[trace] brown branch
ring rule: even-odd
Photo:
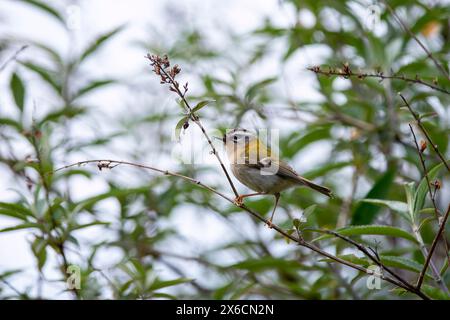
[[[429,134],[426,129],[423,125],[421,121],[420,117],[412,108],[408,102],[403,95],[399,92],[398,94],[401,98],[410,112],[413,116],[418,126],[419,127],[426,138],[428,142],[432,147],[442,162],[449,172],[450,172],[450,166],[447,162],[442,154],[439,150],[438,145],[435,144],[432,140]]]
[[[428,265],[431,265],[434,274],[435,274],[437,283],[441,286],[446,293],[449,294],[448,290],[439,274],[431,259],[436,245],[439,238],[441,237],[445,245],[446,252],[447,258],[449,258],[448,253],[449,248],[445,236],[442,232],[438,232],[433,242],[432,247],[429,252],[423,251],[426,261],[420,274],[416,286],[419,290],[420,289],[424,279]],[[423,157],[423,153],[427,147],[425,141],[420,148],[414,131],[411,124],[408,125],[413,136],[413,138],[419,157],[427,184],[428,191],[434,210],[437,220],[440,222],[441,214],[436,204],[435,198],[436,192],[433,193],[431,189],[431,183],[429,179],[427,168]],[[420,226],[417,231],[419,233]]]
[[[232,190],[236,197],[239,195],[225,166],[215,147],[200,120],[191,107],[189,103],[186,98],[186,93],[188,90],[188,82],[184,86],[184,92],[180,91],[179,83],[175,79],[176,75],[182,70],[176,65],[168,71],[166,69],[171,65],[167,57],[161,58],[154,55],[148,54],[146,57],[149,59],[154,67],[154,72],[161,77],[161,83],[170,84],[170,90],[175,92],[182,100],[188,111],[190,119],[199,127],[206,139],[211,148],[211,152],[217,159],[229,183]]]
[[[8,64],[14,60],[16,60],[20,53],[29,47],[27,46],[29,45],[25,45],[20,48],[9,58],[0,66],[0,72],[1,72],[6,68]]]
[[[429,180],[428,171],[426,167],[425,161],[423,157],[423,151],[421,147],[420,148],[414,131],[411,124],[409,124],[409,127],[411,132],[413,136],[413,138],[419,157],[424,174],[425,177],[427,182],[428,191],[434,208],[435,213],[437,220],[442,215],[437,207],[435,200],[435,192],[434,195],[431,189],[431,181]]]
[[[433,62],[435,65],[445,77],[449,80],[450,80],[450,78],[449,74],[445,69],[437,60],[421,41],[420,41],[407,25],[403,22],[390,5],[384,0],[382,0],[382,1],[390,12],[394,17],[397,21],[400,26],[412,37],[423,50],[427,55]]]
[[[112,169],[119,165],[127,165],[139,168],[151,170],[162,174],[179,178],[201,187],[221,197],[236,206],[244,210],[258,220],[264,222],[267,226],[270,222],[257,212],[249,208],[245,204],[240,205],[236,204],[234,200],[217,190],[209,186],[204,184],[200,181],[190,177],[174,172],[157,168],[151,166],[124,161],[120,161],[107,159],[101,159],[97,160],[87,160],[60,167],[49,174],[52,174],[62,170],[91,163],[96,163],[99,170],[106,169]],[[363,267],[335,256],[306,241],[301,237],[296,237],[288,233],[277,225],[271,223],[272,229],[301,246],[309,249],[317,253],[334,261],[364,273],[368,274],[372,274],[371,271]],[[417,295],[423,299],[429,299],[425,294],[411,286],[385,275],[381,275],[380,278],[394,285],[402,288]]]
[[[399,275],[397,274],[391,269],[384,265],[380,259],[377,254],[374,254],[368,250],[365,246],[357,242],[350,238],[340,234],[337,232],[330,230],[325,230],[319,229],[321,230],[311,230],[329,234],[341,239],[353,245],[383,270],[385,270],[390,274],[396,279],[410,289],[408,290],[420,296],[425,299],[428,298],[419,290],[421,289],[415,287],[409,283]]]
[[[428,267],[431,262],[432,256],[436,248],[439,237],[442,235],[445,228],[446,222],[450,213],[450,203],[445,214],[440,223],[440,226],[438,231],[433,241],[429,252],[426,258],[424,265],[417,282],[416,288],[420,290],[421,285],[422,285],[425,274]],[[447,295],[449,295],[448,290],[444,283],[443,284],[447,290]]]
[[[437,91],[448,94],[450,95],[450,91],[425,81],[421,80],[419,76],[417,76],[414,78],[405,77],[404,75],[398,75],[394,74],[386,75],[382,72],[373,73],[361,72],[353,72],[347,64],[345,64],[343,69],[339,68],[338,69],[330,68],[326,70],[321,69],[319,66],[313,66],[306,69],[317,74],[320,74],[328,76],[339,76],[343,77],[347,79],[351,77],[355,77],[361,80],[368,78],[376,78],[380,79],[380,82],[386,79],[397,80],[405,81],[405,82],[417,84],[425,86]]]

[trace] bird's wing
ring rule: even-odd
[[[268,168],[273,165],[277,170],[276,175],[287,178],[297,183],[305,185],[321,193],[330,197],[333,197],[331,190],[325,187],[319,185],[309,180],[298,175],[293,168],[283,161],[279,159],[275,159],[270,157],[267,157],[262,159],[254,166],[260,169],[264,168]]]
[[[250,167],[253,167],[258,169],[269,168],[273,165],[277,170],[276,174],[280,176],[281,176],[292,179],[297,182],[299,182],[299,175],[295,172],[293,168],[283,161],[279,159],[272,157],[266,157],[261,159],[255,164],[249,164]]]

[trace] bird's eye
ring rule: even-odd
[[[237,135],[233,136],[233,141],[236,143],[238,141],[238,137],[236,136]]]

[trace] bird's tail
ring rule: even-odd
[[[329,188],[316,184],[313,182],[307,179],[300,176],[298,176],[298,180],[303,184],[325,195],[331,198],[333,198],[333,194],[331,190]]]

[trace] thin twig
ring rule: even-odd
[[[439,229],[433,241],[429,252],[426,258],[424,265],[417,282],[416,288],[420,290],[426,272],[429,264],[431,263],[432,256],[436,248],[439,237],[442,235],[445,228],[446,222],[450,213],[450,203],[445,214],[441,221]],[[449,295],[448,288],[446,287],[444,283],[443,282],[443,286],[448,289],[446,290],[447,295]]]
[[[331,230],[315,230],[320,232],[330,234],[343,240],[351,244],[367,256],[367,257],[381,268],[389,273],[396,279],[402,283],[409,288],[411,292],[413,292],[418,295],[423,294],[420,290],[420,288],[416,288],[407,282],[407,281],[397,274],[391,269],[384,265],[378,255],[372,253],[363,245],[357,242],[350,238]]]
[[[417,37],[411,30],[400,18],[390,5],[384,0],[382,0],[382,1],[390,12],[394,17],[397,21],[400,26],[412,37],[423,50],[427,55],[433,62],[435,65],[445,77],[449,80],[450,80],[450,78],[449,73],[445,69],[437,60],[432,54],[426,47]]]
[[[427,183],[427,187],[428,191],[434,210],[437,221],[440,221],[441,213],[437,206],[435,198],[436,198],[436,193],[439,188],[435,188],[434,192],[432,192],[431,187],[431,182],[429,179],[428,172],[425,164],[425,160],[423,156],[423,151],[427,148],[425,143],[423,147],[419,147],[419,145],[416,136],[411,124],[409,124],[410,129],[412,133],[416,149],[419,155],[420,160],[424,173]],[[448,261],[450,264],[449,246],[446,239],[445,235],[441,233],[441,237],[444,243],[446,255]],[[418,229],[420,230],[420,225]],[[427,257],[430,254],[428,253]]]
[[[404,96],[399,92],[398,94],[401,98],[410,112],[413,116],[418,126],[419,127],[429,143],[432,147],[440,159],[449,172],[450,172],[450,166],[447,162],[442,154],[439,150],[438,145],[433,142],[429,134],[426,129],[423,125],[421,121],[420,117],[412,108]]]
[[[386,80],[384,79],[398,80],[421,85],[426,86],[432,89],[440,92],[445,93],[450,95],[450,91],[425,81],[421,80],[419,76],[417,76],[414,78],[405,77],[404,75],[395,75],[397,74],[386,75],[382,72],[373,73],[359,72],[354,72],[347,66],[345,64],[343,69],[336,69],[330,68],[326,70],[321,69],[319,66],[313,66],[306,69],[318,74],[329,76],[341,76],[347,79],[351,77],[355,77],[359,79],[372,78],[377,78],[381,81]]]
[[[19,54],[23,51],[28,48],[28,45],[24,45],[20,48],[9,58],[0,66],[0,72],[1,72],[6,68],[8,64],[14,60],[16,60]]]
[[[427,182],[428,191],[434,208],[435,213],[437,220],[442,215],[437,207],[435,200],[435,193],[434,195],[431,189],[431,182],[429,179],[428,173],[423,156],[423,152],[419,146],[416,136],[411,124],[409,124],[409,127],[411,132],[413,136],[414,142],[417,150],[424,174],[425,177]]]
[[[88,160],[82,161],[61,167],[50,173],[54,173],[66,169],[90,163],[96,163],[99,169],[110,169],[114,168],[118,165],[127,165],[139,168],[147,169],[161,173],[165,175],[176,177],[197,185],[221,197],[236,206],[244,210],[257,219],[263,222],[267,225],[269,221],[253,210],[249,208],[244,204],[240,205],[236,204],[234,200],[217,190],[204,184],[198,180],[181,174],[141,164],[134,163],[126,161],[121,161],[106,159],[102,159],[98,160]],[[367,274],[373,274],[370,270],[358,265],[335,256],[306,241],[301,237],[296,237],[288,233],[278,226],[272,223],[272,228],[280,234],[301,246],[309,249],[334,261],[352,268]],[[424,299],[430,299],[420,291],[388,276],[381,275],[380,278],[392,284],[415,294]]]
[[[152,63],[158,67],[154,70],[157,75],[161,75],[156,71],[162,72],[163,75],[162,80],[163,83],[171,83],[171,91],[173,91],[181,98],[185,105],[189,113],[189,116],[192,120],[198,126],[202,132],[211,148],[211,152],[217,159],[229,183],[232,190],[236,197],[239,195],[226,168],[213,143],[206,131],[199,118],[195,113],[186,98],[187,86],[187,82],[183,89],[185,89],[184,93],[180,90],[178,82],[174,78],[176,74],[180,72],[181,69],[177,66],[176,71],[179,71],[172,74],[168,73],[165,69],[169,66],[169,64],[165,65],[161,63],[161,58],[153,55],[148,54],[147,57]],[[167,57],[163,57],[165,61],[169,62]]]

